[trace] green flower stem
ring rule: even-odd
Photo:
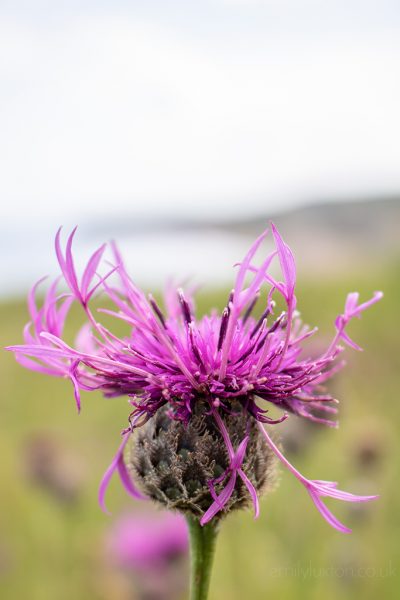
[[[218,526],[211,522],[202,527],[197,518],[190,516],[186,516],[189,529],[190,541],[191,563],[190,592],[190,600],[207,600],[211,574],[218,530]]]

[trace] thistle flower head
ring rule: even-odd
[[[350,531],[332,516],[320,499],[326,495],[352,502],[372,499],[338,491],[332,482],[308,480],[298,473],[283,455],[263,425],[278,425],[290,414],[335,427],[336,400],[324,391],[323,384],[344,364],[338,360],[342,342],[358,349],[346,332],[348,322],[378,300],[382,295],[379,291],[368,301],[358,305],[358,294],[349,294],[344,311],[335,321],[336,333],[327,350],[318,356],[309,356],[304,352],[306,340],[316,332],[302,324],[296,309],[296,272],[293,254],[272,223],[271,227],[275,248],[258,266],[255,262],[256,254],[268,232],[264,232],[253,244],[237,269],[234,287],[221,314],[214,312],[201,318],[196,317],[192,295],[182,290],[166,289],[163,309],[151,295],[147,297],[130,279],[116,245],[111,245],[115,263],[104,276],[96,275],[105,247],[100,247],[91,257],[80,280],[74,265],[72,246],[75,230],[70,235],[63,253],[59,231],[56,237],[56,253],[62,274],[69,289],[68,293],[57,293],[57,281],[50,288],[41,307],[36,306],[34,288],[28,299],[31,320],[25,329],[25,345],[9,347],[24,366],[51,375],[69,378],[73,385],[76,403],[80,409],[80,390],[100,390],[108,397],[127,395],[131,406],[129,426],[124,429],[122,442],[112,463],[106,472],[100,488],[100,503],[104,508],[104,492],[112,475],[117,469],[128,493],[141,497],[123,459],[124,448],[133,431],[153,419],[170,420],[166,433],[194,427],[201,406],[209,429],[218,432],[217,441],[223,446],[227,459],[217,483],[212,478],[206,481],[210,494],[210,506],[202,505],[201,524],[206,523],[232,502],[239,487],[245,487],[258,515],[257,480],[243,466],[251,461],[255,427],[272,453],[291,470],[305,487],[321,514],[337,529]],[[99,309],[127,323],[128,331],[126,337],[118,337],[99,322],[92,311],[90,299],[101,289],[115,308]],[[82,305],[88,320],[79,333],[74,348],[62,339],[65,319],[74,301]],[[243,420],[242,440],[227,423],[236,418]],[[269,270],[274,260],[280,264],[281,277],[275,278]],[[281,409],[282,415],[277,419],[271,418],[267,411],[271,405]],[[278,315],[274,299],[276,295],[283,299],[285,310]],[[261,317],[255,318],[253,314],[256,303],[260,305]],[[117,285],[109,283],[114,272],[119,278]]]
[[[119,515],[111,524],[105,535],[103,572],[113,575],[117,574],[117,581],[122,580],[124,590],[123,597],[145,600],[155,599],[162,600],[176,600],[176,598],[183,598],[186,591],[186,579],[188,567],[189,538],[187,525],[184,518],[180,515],[164,511],[135,512]],[[102,585],[100,572],[100,586]]]
[[[178,556],[185,556],[188,550],[188,533],[185,521],[180,515],[168,513],[146,514],[123,514],[115,521],[107,536],[107,547],[112,560],[122,566],[141,571],[156,571],[168,564],[171,560]]]

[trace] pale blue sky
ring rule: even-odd
[[[2,2],[0,7],[0,193],[3,219],[59,222],[64,219],[78,221],[91,214],[170,212],[204,215],[266,210],[307,200],[400,191],[400,35],[400,11],[398,2],[380,1],[211,0],[200,2],[136,1]]]

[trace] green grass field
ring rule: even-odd
[[[276,491],[262,501],[261,517],[255,522],[250,513],[233,515],[223,526],[219,541],[211,586],[210,600],[322,599],[351,598],[396,598],[400,584],[400,487],[398,478],[400,449],[398,375],[400,371],[398,341],[400,283],[398,264],[377,272],[357,273],[340,281],[323,282],[310,279],[298,289],[298,306],[305,322],[321,327],[316,339],[323,343],[332,335],[334,318],[342,309],[346,293],[357,288],[365,299],[376,289],[384,290],[385,298],[351,325],[350,333],[366,350],[362,353],[346,350],[348,367],[334,379],[332,390],[340,400],[341,424],[339,431],[316,427],[299,427],[299,440],[288,456],[305,475],[317,479],[338,480],[342,489],[358,493],[380,493],[380,500],[359,506],[332,501],[329,505],[338,517],[354,529],[351,535],[340,534],[325,523],[300,485],[289,473],[281,469],[281,481]],[[102,541],[110,522],[97,505],[97,486],[117,447],[121,428],[125,426],[128,413],[126,398],[105,400],[97,393],[83,394],[83,411],[77,416],[70,383],[27,371],[17,364],[11,354],[3,352],[1,361],[0,448],[0,597],[9,600],[98,600],[127,600],[117,576],[104,565]],[[59,445],[68,460],[77,466],[79,488],[75,500],[61,502],[50,492],[31,481],[27,473],[32,438],[49,434]],[[0,305],[1,346],[21,342],[21,328],[28,318],[23,301]],[[109,488],[108,503],[115,515],[133,505],[116,479]],[[227,294],[218,291],[200,296],[199,312],[224,303]],[[64,458],[54,467],[62,480]]]

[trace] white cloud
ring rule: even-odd
[[[260,202],[263,197],[285,202],[309,196],[386,191],[400,188],[400,173],[398,156],[400,83],[397,76],[400,59],[400,40],[382,33],[307,37],[261,38],[254,45],[248,31],[236,39],[212,37],[208,40],[189,36],[181,29],[131,17],[88,15],[82,13],[55,26],[4,19],[0,26],[0,126],[2,133],[0,144],[0,195],[6,202],[3,211],[10,216],[83,212],[107,213],[116,210],[182,209],[192,203],[191,211],[222,210],[227,203]]]

